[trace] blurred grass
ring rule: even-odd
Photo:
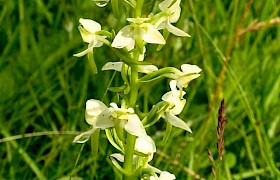
[[[181,116],[192,126],[193,134],[188,134],[174,127],[170,140],[162,145],[164,123],[157,123],[157,128],[147,129],[156,140],[158,151],[152,163],[162,169],[173,172],[178,179],[192,179],[196,177],[211,179],[211,163],[206,155],[208,147],[216,158],[216,135],[217,113],[220,102],[224,97],[226,103],[227,123],[225,133],[225,154],[221,173],[223,179],[279,179],[280,155],[280,45],[280,33],[279,24],[269,24],[270,20],[280,18],[280,5],[276,0],[260,1],[223,1],[219,0],[209,1],[184,0],[181,4],[183,12],[177,26],[190,33],[193,38],[183,39],[170,35],[167,45],[158,53],[153,53],[154,45],[147,52],[148,59],[160,67],[171,65],[179,68],[182,63],[198,64],[203,70],[202,76],[190,84],[186,96],[188,102]],[[96,76],[92,74],[85,58],[76,58],[71,55],[85,48],[77,29],[79,17],[92,18],[103,24],[110,24],[105,29],[115,28],[119,30],[124,22],[113,18],[110,14],[110,6],[99,8],[90,1],[45,1],[41,0],[31,1],[14,1],[0,0],[0,158],[0,179],[57,179],[70,176],[81,147],[77,144],[72,144],[72,138],[79,132],[89,128],[84,119],[84,106],[86,100],[90,98],[102,99],[112,72],[101,73],[100,69],[105,62],[118,60],[108,48],[104,47],[96,49],[95,54],[99,72]],[[93,174],[93,155],[90,149],[90,143],[85,144],[78,165],[73,172],[73,177],[104,179],[112,179],[112,170],[108,165],[108,155],[114,150],[109,147],[103,133],[101,134],[100,153],[98,160],[97,174]],[[150,85],[152,91],[144,87],[141,91],[141,103],[148,107],[155,103],[168,88],[168,82],[163,80]],[[115,97],[108,92],[103,100],[108,103]],[[27,133],[37,132],[47,132],[29,137]],[[120,77],[116,75],[114,87],[118,85]],[[17,140],[12,139],[14,135],[20,135]],[[263,27],[256,24],[264,22]],[[244,35],[239,33],[245,29]]]

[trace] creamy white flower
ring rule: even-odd
[[[101,25],[93,20],[80,18],[79,21],[81,25],[80,27],[79,25],[79,30],[81,34],[83,41],[89,44],[87,49],[79,53],[75,54],[74,55],[74,56],[79,57],[83,56],[87,54],[91,51],[92,51],[94,47],[99,47],[103,45],[103,42],[99,40],[105,39],[105,36],[101,36],[97,34],[96,33],[96,32],[101,30]]]
[[[86,122],[90,125],[96,124],[95,123],[96,121],[98,116],[106,109],[107,109],[107,106],[102,102],[98,100],[92,99],[88,100],[87,99],[86,105],[86,109],[85,116]],[[97,128],[93,126],[91,130],[82,133],[74,138],[73,142],[78,143],[83,143],[87,141],[90,137],[92,133],[94,133]]]
[[[140,137],[146,137],[147,135],[143,125],[139,117],[135,114],[134,115],[134,110],[131,108],[125,109],[127,108],[119,108],[116,103],[111,103],[109,108],[105,110],[100,114],[95,122],[94,127],[104,129],[112,127],[116,125],[117,124],[123,128],[129,133],[135,136]]]
[[[170,91],[166,93],[162,96],[162,100],[171,104],[172,108],[168,109],[175,115],[176,115],[180,114],[183,109],[185,105],[186,101],[183,97],[186,93],[183,91],[178,90],[176,86],[176,81],[171,79],[170,84],[171,91]]]
[[[157,28],[158,29],[162,29],[167,28],[168,31],[177,36],[185,36],[190,37],[190,35],[180,29],[179,29],[171,24],[172,23],[176,23],[178,20],[180,16],[181,10],[180,4],[180,0],[165,0],[159,4],[159,8],[162,12],[162,14],[161,16],[155,24],[155,25]]]
[[[180,73],[176,80],[177,82],[177,87],[181,88],[185,88],[189,85],[187,84],[194,79],[198,78],[200,75],[201,70],[198,66],[194,65],[187,64],[183,64],[181,67],[182,71],[181,75]]]
[[[121,72],[122,67],[123,63],[124,62],[109,62],[105,64],[102,68],[102,70],[114,70],[120,72]],[[138,72],[144,73],[148,74],[158,70],[158,68],[154,65],[139,65],[138,68]]]
[[[189,82],[193,80],[194,79],[198,78],[200,75],[201,70],[198,66],[189,64],[182,64],[181,67],[182,71],[179,71],[179,70],[173,73],[169,73],[164,75],[166,77],[168,77],[174,80],[176,80],[176,84],[179,89],[182,90],[182,89],[187,87]]]
[[[114,39],[112,43],[112,47],[118,48],[122,48],[126,47],[128,51],[134,49],[136,41],[145,41],[146,43],[157,44],[165,44],[165,41],[163,37],[160,33],[153,25],[149,23],[144,22],[150,19],[146,18],[128,18],[127,20],[132,23],[131,24],[124,27],[120,30]]]
[[[170,104],[170,105],[166,110],[162,116],[162,118],[163,118],[168,121],[168,122],[174,126],[185,130],[189,132],[192,132],[188,125],[181,119],[176,116],[176,115],[180,114],[183,109],[185,105],[186,101],[183,97],[185,94],[185,92],[181,90],[178,90],[176,86],[176,81],[174,80],[173,79],[170,83],[170,85],[171,91],[164,94],[162,98],[162,100]]]
[[[87,141],[92,133],[97,129],[105,129],[110,128],[115,126],[119,126],[129,133],[135,136],[145,138],[147,137],[147,135],[143,125],[139,117],[135,114],[134,115],[134,110],[131,108],[120,108],[114,103],[110,103],[111,107],[108,107],[103,103],[101,101],[92,99],[92,100],[87,101],[86,114],[86,120],[89,124],[93,125],[92,129],[88,131],[82,133],[76,137],[75,136],[74,142],[79,143],[83,143]]]

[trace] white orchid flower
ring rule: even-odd
[[[105,64],[102,68],[102,70],[114,70],[120,72],[121,72],[122,67],[123,63],[124,62],[109,62]],[[154,65],[139,65],[138,68],[138,72],[144,73],[147,74],[151,73],[158,70],[158,68]]]
[[[183,109],[185,105],[186,101],[183,97],[186,93],[183,91],[178,90],[176,87],[176,81],[171,79],[170,84],[171,91],[170,91],[166,93],[162,96],[162,100],[171,104],[172,108],[169,110],[175,115],[176,115],[180,114]]]
[[[85,116],[86,122],[90,125],[94,125],[98,117],[102,112],[108,108],[104,103],[98,100],[92,99],[88,100],[87,99],[86,105],[86,109]],[[73,142],[78,143],[82,143],[86,142],[90,137],[92,133],[93,134],[97,128],[93,126],[91,130],[82,133],[74,138]]]
[[[171,91],[166,93],[162,96],[162,100],[170,104],[170,105],[166,110],[162,116],[162,118],[163,118],[168,121],[168,122],[174,126],[185,130],[189,132],[192,132],[189,126],[181,119],[176,116],[177,115],[181,113],[185,105],[186,101],[183,97],[185,94],[185,92],[177,89],[175,80],[170,81],[170,85]]]
[[[169,73],[164,75],[166,77],[168,77],[172,79],[176,80],[176,84],[179,89],[182,90],[182,89],[187,87],[189,82],[193,80],[194,79],[198,78],[200,75],[201,70],[198,66],[189,64],[182,64],[181,67],[182,71],[177,71],[173,73]]]
[[[200,75],[201,70],[198,66],[194,65],[187,64],[183,64],[182,66],[181,64],[182,73],[180,74],[179,75],[176,80],[177,84],[177,87],[181,88],[185,88],[189,85],[187,84],[194,79],[198,78]]]
[[[171,24],[172,23],[176,23],[178,20],[180,16],[181,10],[180,4],[180,0],[165,0],[159,4],[159,8],[162,12],[162,15],[155,24],[155,28],[156,26],[158,30],[167,28],[168,31],[173,34],[177,36],[185,36],[190,37],[190,35],[180,29],[179,29]]]
[[[97,128],[105,129],[108,128],[115,126],[117,124],[121,126],[123,128],[129,133],[135,136],[140,137],[146,137],[147,135],[143,125],[139,117],[135,114],[134,115],[134,110],[131,108],[125,109],[127,108],[118,108],[117,104],[113,103],[110,103],[111,107],[107,109],[101,113],[96,121],[95,126]]]
[[[82,37],[83,41],[89,44],[87,49],[79,53],[75,54],[74,55],[74,56],[79,57],[83,56],[87,54],[91,51],[92,51],[94,47],[99,47],[103,45],[102,39],[105,39],[105,36],[103,36],[96,34],[96,32],[101,30],[101,25],[93,20],[80,18],[79,21],[81,25],[81,26],[78,27]]]
[[[145,41],[146,43],[157,44],[165,44],[165,40],[158,30],[151,24],[150,23],[146,23],[144,22],[150,19],[148,18],[127,18],[127,21],[131,22],[131,24],[124,27],[120,30],[114,39],[112,43],[112,47],[118,48],[122,48],[126,47],[128,51],[134,49],[136,41]]]
[[[86,120],[88,124],[92,125],[92,129],[88,131],[82,133],[74,138],[73,142],[79,143],[83,143],[87,141],[92,133],[94,133],[96,129],[105,129],[113,127],[117,125],[124,129],[129,133],[135,136],[139,137],[146,138],[147,136],[146,132],[139,117],[135,114],[134,115],[134,110],[131,108],[125,109],[127,108],[118,108],[117,104],[113,103],[110,103],[111,107],[108,108],[104,103],[98,100],[92,99],[87,101],[86,106]]]

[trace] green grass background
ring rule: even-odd
[[[187,104],[180,117],[190,124],[194,133],[190,134],[174,127],[171,136],[167,143],[162,143],[165,125],[162,121],[146,131],[155,139],[158,150],[151,163],[161,169],[174,173],[178,179],[213,179],[211,171],[212,165],[207,156],[207,149],[211,150],[217,160],[216,137],[217,114],[221,99],[225,99],[227,122],[225,133],[225,152],[221,167],[221,179],[279,179],[280,155],[280,33],[279,24],[270,25],[265,23],[280,16],[280,4],[275,0],[260,1],[236,0],[231,1],[213,0],[182,0],[181,4],[182,10],[181,17],[176,26],[188,32],[192,38],[180,38],[170,35],[166,45],[159,52],[155,52],[156,46],[148,45],[147,59],[160,67],[173,66],[179,68],[182,63],[196,64],[203,69],[201,77],[193,81],[186,90]],[[81,38],[77,28],[79,18],[91,18],[101,23],[104,29],[110,30],[114,28],[117,32],[124,24],[124,20],[117,21],[111,14],[111,7],[99,8],[90,0],[64,0],[58,1],[32,0],[0,0],[0,179],[57,179],[71,177],[89,179],[114,179],[108,156],[117,151],[110,147],[103,132],[101,133],[100,148],[96,165],[89,141],[84,146],[72,143],[74,136],[89,128],[84,119],[85,101],[90,98],[103,99],[107,103],[118,97],[109,92],[104,95],[113,72],[101,72],[101,68],[107,61],[118,61],[118,59],[108,47],[95,48],[95,57],[99,71],[97,75],[92,74],[85,57],[79,58],[71,56],[86,47]],[[168,90],[168,81],[160,80],[140,89],[140,103],[146,108],[159,101],[162,94]],[[241,35],[237,33],[246,28],[256,20],[256,24],[264,21],[264,25]],[[112,85],[116,86],[121,84],[120,78],[117,74]],[[80,153],[80,158],[76,167],[74,165]]]

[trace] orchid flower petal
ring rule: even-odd
[[[159,9],[162,11],[164,11],[168,10],[168,9],[172,3],[174,1],[172,0],[166,0],[162,1],[159,5]]]
[[[179,104],[177,104],[170,110],[172,114],[177,115],[179,115],[182,111],[183,110],[186,103],[186,99],[182,99],[182,100],[177,103]]]
[[[82,37],[83,41],[89,43],[93,42],[93,41],[95,37],[96,36],[92,33],[88,31],[81,26],[78,27],[78,28]]]
[[[169,21],[172,23],[174,23],[178,21],[180,17],[181,9],[180,4],[180,0],[176,0],[176,2],[170,7],[169,7],[168,11],[170,12]]]
[[[156,152],[156,146],[154,141],[153,140],[150,136],[146,136],[145,138],[143,137],[139,137],[136,139],[135,146],[135,150],[145,154],[152,154]],[[149,160],[151,160],[150,158]]]
[[[191,133],[192,132],[189,126],[181,119],[176,116],[170,112],[169,111],[165,113],[164,112],[163,118],[165,119],[174,126],[185,130]]]
[[[188,83],[194,79],[198,78],[200,76],[199,72],[201,72],[201,70],[198,66],[189,64],[183,64],[181,67],[182,71],[179,71],[173,74],[169,74],[165,76],[168,77],[176,81],[177,88],[178,86],[180,90],[181,93],[182,88],[186,88],[188,85]]]
[[[104,129],[109,128],[114,126],[114,120],[113,122],[114,118],[113,119],[112,114],[114,110],[113,108],[109,108],[105,109],[101,114],[100,113],[96,120],[94,126],[94,127]]]
[[[86,19],[80,18],[79,20],[80,24],[84,27],[83,28],[91,33],[95,33],[96,31],[100,31],[101,29],[101,25],[98,23],[90,19]]]
[[[140,137],[144,137],[144,139],[147,135],[144,127],[139,117],[135,114],[129,114],[127,118],[127,122],[124,127],[127,132],[135,136]]]
[[[180,114],[184,107],[186,103],[186,100],[182,98],[185,94],[185,92],[181,90],[178,90],[176,86],[177,82],[176,80],[172,80],[171,79],[170,84],[171,91],[170,91],[166,93],[162,96],[162,100],[171,104],[171,107],[167,109],[167,110],[172,112],[175,116],[176,115]]]
[[[89,53],[89,52],[93,50],[93,48],[87,48],[87,49],[79,53],[74,54],[73,56],[77,57],[81,57],[84,56]]]
[[[161,34],[153,25],[147,23],[145,24],[147,29],[146,30],[143,36],[143,40],[148,43],[155,44],[164,44],[166,43],[165,40]]]
[[[124,155],[123,155],[119,153],[114,153],[109,156],[112,157],[116,159],[121,162],[124,162]]]
[[[145,45],[143,48],[143,50],[142,54],[139,54],[138,62],[139,61],[143,61],[145,57],[146,49]]]
[[[140,65],[139,64],[138,69],[139,72],[148,74],[158,70],[158,68],[154,65]]]
[[[72,55],[76,57],[81,57],[87,54],[91,51],[93,51],[94,45],[91,43],[90,43],[87,49],[79,53]]]
[[[85,117],[86,121],[88,124],[93,125],[99,115],[106,109],[107,109],[107,106],[102,102],[98,100],[92,99],[91,99],[86,102],[86,110]]]
[[[129,51],[134,48],[135,42],[135,41],[132,37],[131,30],[130,32],[131,28],[128,24],[128,26],[123,27],[120,31],[116,36],[113,41],[111,45],[112,47],[119,48],[127,47],[128,51]]]
[[[180,87],[187,87],[189,82],[193,80],[194,79],[198,78],[200,75],[201,74],[194,74],[192,75],[186,75],[182,76],[177,79],[177,86]]]
[[[170,173],[166,171],[163,171],[160,173],[159,180],[172,180],[176,179],[175,175]]]
[[[196,74],[201,72],[202,70],[196,65],[187,64],[183,64],[182,66],[181,64],[181,68],[184,74],[189,74],[196,73]]]
[[[120,72],[121,72],[121,67],[122,69],[123,62],[109,62],[105,64],[102,68],[102,70],[114,70]],[[138,72],[144,73],[148,74],[158,70],[158,68],[154,65],[139,65],[138,68]]]
[[[176,27],[169,23],[167,23],[166,27],[170,33],[171,33],[177,36],[182,36],[191,37],[189,34]]]
[[[121,72],[122,67],[123,63],[124,62],[109,62],[105,64],[102,68],[102,70],[114,70],[120,72]]]
[[[91,134],[93,134],[94,133],[96,129],[94,128],[91,129],[91,130],[84,132],[74,138],[73,142],[76,143],[84,143],[90,138]]]

